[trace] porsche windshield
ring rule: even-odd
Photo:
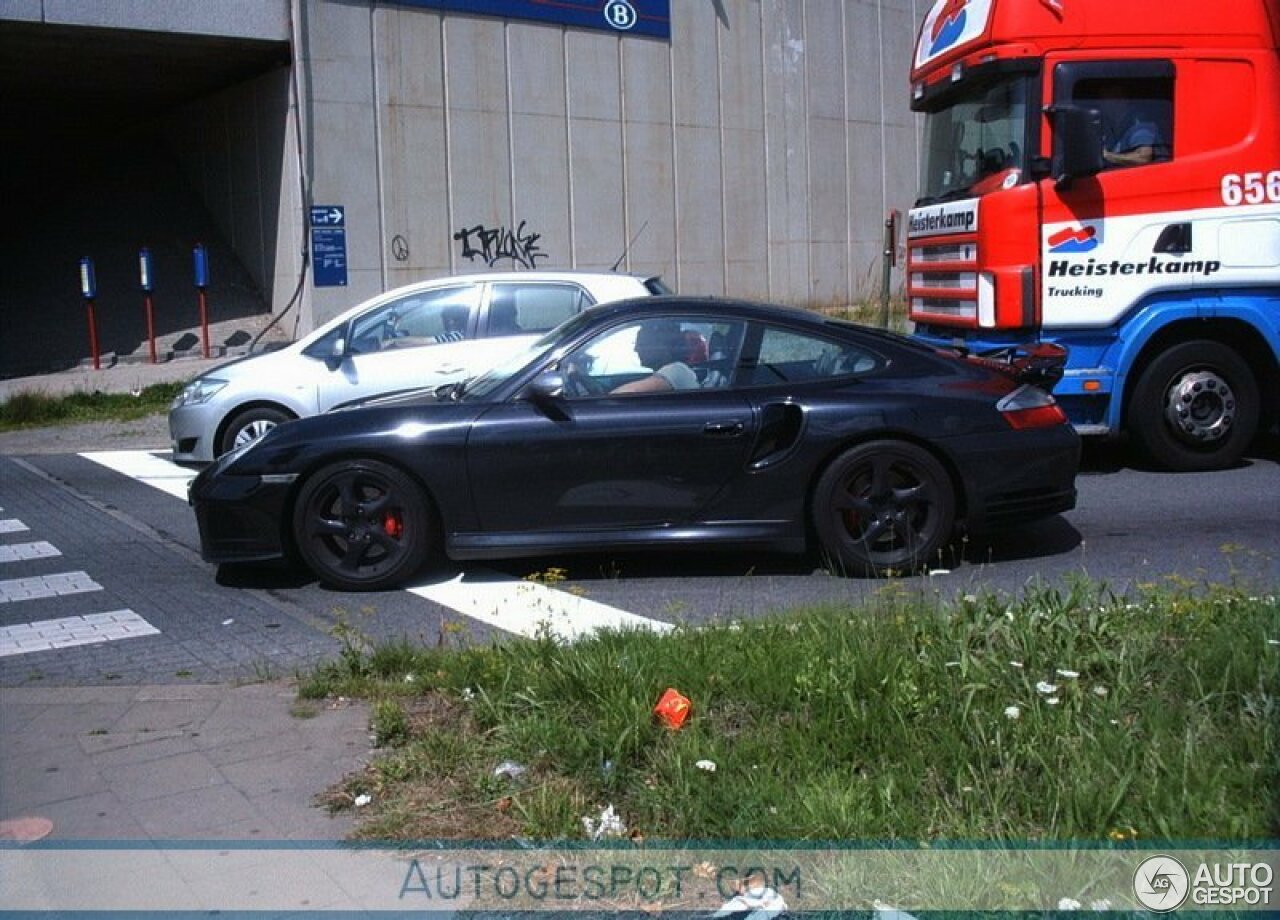
[[[916,206],[979,195],[1020,182],[1026,170],[1027,97],[1028,77],[1011,75],[997,79],[984,81],[970,87],[958,87],[936,108],[931,107],[926,113],[920,194]]]

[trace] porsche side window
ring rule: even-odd
[[[756,386],[817,380],[868,372],[880,366],[881,360],[874,354],[850,343],[837,341],[777,327],[766,327],[761,338],[758,354],[745,361],[743,385]]]
[[[562,360],[560,369],[566,378],[566,395],[573,397],[618,394],[668,393],[673,390],[722,388],[729,385],[742,339],[744,323],[704,320],[694,317],[652,317],[613,328]],[[668,382],[666,386],[645,386],[644,381],[660,376]]]

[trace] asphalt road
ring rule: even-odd
[[[143,451],[136,442],[155,443],[144,425],[99,442],[92,453],[65,432],[52,454],[0,440],[0,685],[200,682],[288,675],[338,653],[344,641],[401,637],[432,644],[454,645],[547,628],[568,636],[602,623],[668,628],[670,624],[731,620],[821,604],[855,605],[887,587],[885,582],[834,577],[811,561],[787,556],[695,553],[542,559],[425,572],[414,590],[347,595],[324,589],[304,574],[279,567],[215,568],[200,561],[195,520],[182,498],[186,472],[166,462],[163,450]],[[1066,585],[1082,575],[1122,592],[1142,585],[1230,583],[1271,594],[1280,580],[1280,439],[1266,439],[1237,469],[1205,474],[1162,474],[1130,468],[1116,451],[1089,450],[1080,478],[1078,509],[992,538],[963,540],[933,573],[897,581],[894,587],[945,599],[986,591],[1016,593],[1032,582]]]

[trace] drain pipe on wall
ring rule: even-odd
[[[303,103],[298,76],[304,57],[302,53],[304,30],[301,20],[304,15],[301,0],[290,0],[288,9],[291,46],[290,81],[295,137],[295,151],[301,206],[300,225],[301,229],[300,266],[296,287],[287,304],[250,342],[248,350],[251,354],[260,340],[300,303],[304,292],[307,275],[310,265],[310,251],[308,237],[308,218],[311,202],[311,186],[304,149],[302,107]],[[295,318],[295,334],[297,322]]]

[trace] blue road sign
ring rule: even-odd
[[[548,22],[574,27],[594,29],[666,39],[671,37],[670,0],[393,0],[400,4],[455,10],[473,15],[483,15]]]
[[[312,260],[314,283],[317,287],[347,285],[347,255],[345,213],[343,206],[323,205],[311,207],[310,212]]]

